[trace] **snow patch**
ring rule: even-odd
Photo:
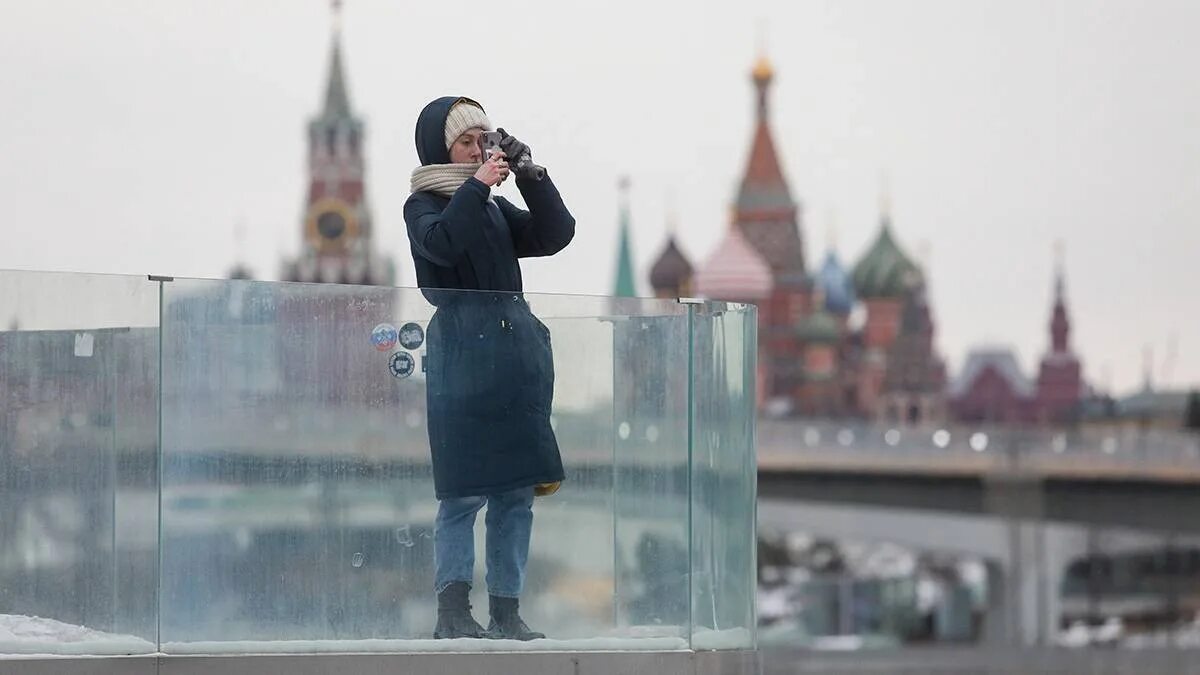
[[[153,642],[133,636],[107,633],[81,626],[69,624],[48,618],[0,614],[0,654],[45,655],[125,655],[154,653],[157,649]]]
[[[689,648],[684,638],[637,638],[602,637],[567,640],[543,639],[529,641],[474,639],[467,638],[448,640],[420,639],[380,639],[354,640],[171,642],[163,643],[163,652],[167,654],[275,654],[456,652],[621,651],[685,651]]]
[[[682,628],[675,626],[633,626],[614,630],[605,636],[576,639],[543,639],[530,641],[470,639],[442,640],[420,639],[306,640],[165,642],[161,653],[181,655],[319,654],[324,653],[496,652],[668,651],[707,650],[749,648],[753,636],[748,629],[714,630],[697,630],[689,647]],[[16,615],[0,615],[0,656],[115,656],[159,653],[155,643],[134,636],[113,634],[45,618]]]
[[[715,630],[698,629],[693,636],[692,643],[692,650],[715,650],[748,649],[753,645],[753,638],[749,629],[743,628]]]

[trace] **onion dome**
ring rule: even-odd
[[[673,235],[668,237],[665,247],[651,267],[650,274],[650,284],[656,293],[661,291],[666,292],[670,295],[675,295],[679,289],[688,287],[693,271],[692,265],[679,248]]]
[[[797,326],[797,336],[805,342],[827,344],[839,342],[841,336],[841,328],[838,320],[831,312],[819,307],[815,312],[803,318]]]
[[[893,238],[889,219],[885,217],[878,237],[872,246],[855,267],[852,276],[853,286],[858,297],[865,299],[888,298],[902,298],[908,290],[922,283],[922,273],[915,263],[902,251]]]
[[[765,299],[773,290],[773,279],[770,266],[747,240],[738,226],[731,226],[721,243],[697,273],[695,283],[697,293],[708,298],[735,301],[751,301]]]
[[[824,294],[824,309],[836,315],[844,316],[850,313],[856,300],[854,289],[851,279],[834,252],[830,250],[827,254],[814,280],[816,287]]]

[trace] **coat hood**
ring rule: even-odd
[[[418,156],[422,166],[451,163],[445,140],[445,126],[448,115],[452,107],[460,101],[469,102],[483,110],[483,106],[470,98],[458,96],[446,96],[435,99],[424,107],[418,118],[415,130],[415,142]]]

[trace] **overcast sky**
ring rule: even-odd
[[[414,164],[413,126],[421,105],[439,94],[464,94],[482,100],[495,122],[527,141],[552,174],[579,222],[576,241],[557,258],[525,264],[528,291],[603,294],[612,288],[619,174],[633,177],[634,248],[640,285],[664,238],[672,201],[685,251],[698,262],[709,256],[727,223],[752,132],[753,102],[749,75],[761,30],[777,72],[772,104],[774,134],[787,177],[804,210],[803,234],[812,268],[831,244],[852,265],[877,233],[880,175],[887,171],[897,238],[915,257],[925,248],[940,347],[955,371],[973,345],[1012,345],[1030,373],[1047,344],[1054,241],[1064,240],[1074,335],[1089,380],[1125,391],[1141,384],[1143,347],[1153,347],[1156,380],[1177,386],[1200,382],[1200,304],[1195,300],[1200,261],[1200,3],[1189,0],[1019,0],[650,2],[641,1],[457,3],[345,0],[345,53],[352,102],[368,123],[369,193],[381,250],[397,259],[402,286],[414,281],[401,214]],[[220,277],[240,255],[260,278],[278,278],[281,259],[299,248],[304,190],[304,124],[318,108],[327,69],[331,17],[327,0],[0,0],[0,195],[5,205],[0,268]],[[238,222],[247,230],[240,250],[234,234]]]

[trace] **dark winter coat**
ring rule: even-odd
[[[430,192],[413,193],[406,202],[404,212],[418,284],[437,309],[429,324],[426,362],[428,426],[437,499],[485,495],[564,479],[563,465],[550,420],[554,375],[549,330],[531,312],[524,299],[518,258],[553,255],[573,239],[575,223],[548,174],[542,181],[517,179],[517,185],[530,211],[522,210],[500,196],[489,202],[489,187],[471,177],[450,199]],[[458,97],[444,97],[428,105],[418,119],[415,138],[422,165],[449,163],[444,137],[445,118]],[[455,289],[469,292],[440,293],[433,289]]]

